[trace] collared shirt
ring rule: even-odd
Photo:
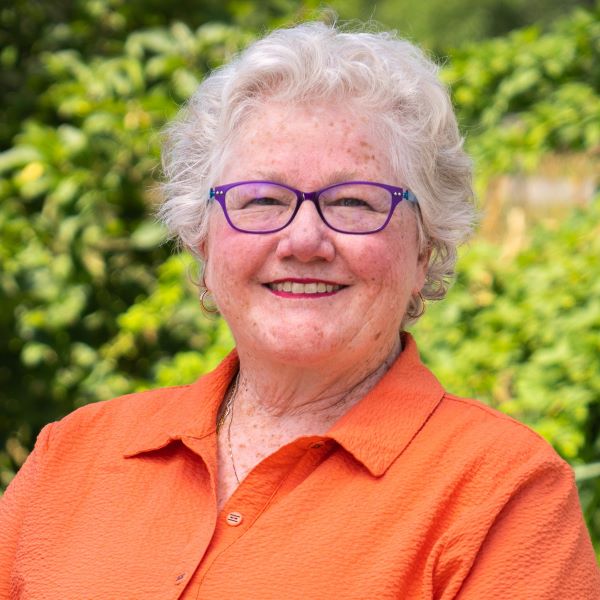
[[[432,374],[421,364],[414,341],[406,335],[404,351],[381,381],[324,436],[299,438],[263,460],[248,475],[218,514],[216,503],[217,452],[216,419],[219,406],[239,365],[234,352],[214,371],[192,385],[145,392],[87,406],[42,430],[34,451],[0,502],[0,597],[20,600],[239,599],[450,599],[597,600],[600,596],[600,575],[582,517],[571,470],[542,439],[526,427],[480,403],[447,395]]]

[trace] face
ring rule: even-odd
[[[240,355],[308,366],[334,358],[338,365],[381,363],[397,343],[400,326],[410,298],[420,290],[424,282],[426,261],[419,256],[415,216],[410,206],[401,201],[387,227],[376,234],[356,235],[337,233],[321,222],[313,203],[304,202],[292,223],[282,231],[261,235],[236,232],[228,225],[219,206],[215,204],[210,216],[208,237],[201,249],[206,260],[205,281],[234,336]],[[229,148],[222,175],[215,185],[257,179],[274,180],[308,192],[342,181],[360,180],[403,185],[395,179],[369,119],[361,119],[352,112],[326,106],[292,107],[268,103],[253,113]]]

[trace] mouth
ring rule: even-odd
[[[347,286],[333,282],[315,279],[302,279],[293,278],[289,279],[284,279],[271,282],[264,285],[272,292],[278,296],[290,298],[314,298],[325,297],[334,295]]]

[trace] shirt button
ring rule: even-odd
[[[182,583],[185,578],[186,574],[185,573],[181,573],[176,577],[175,582],[178,585]]]
[[[242,514],[238,512],[231,512],[227,515],[226,520],[227,524],[231,526],[237,526],[242,523],[243,518]]]

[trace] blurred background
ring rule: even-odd
[[[575,469],[582,505],[596,548],[600,553],[600,196],[597,189],[600,158],[600,3],[587,0],[428,0],[332,1],[326,5],[310,0],[64,0],[14,0],[0,9],[0,494],[23,463],[41,427],[84,404],[145,388],[190,382],[216,365],[233,345],[225,324],[202,315],[193,281],[196,269],[190,257],[176,252],[152,217],[158,201],[160,130],[203,77],[264,31],[307,18],[375,20],[423,46],[439,60],[476,166],[481,223],[476,237],[461,253],[457,282],[444,302],[430,306],[414,332],[426,362],[451,392],[478,398],[528,424],[548,440]]]

